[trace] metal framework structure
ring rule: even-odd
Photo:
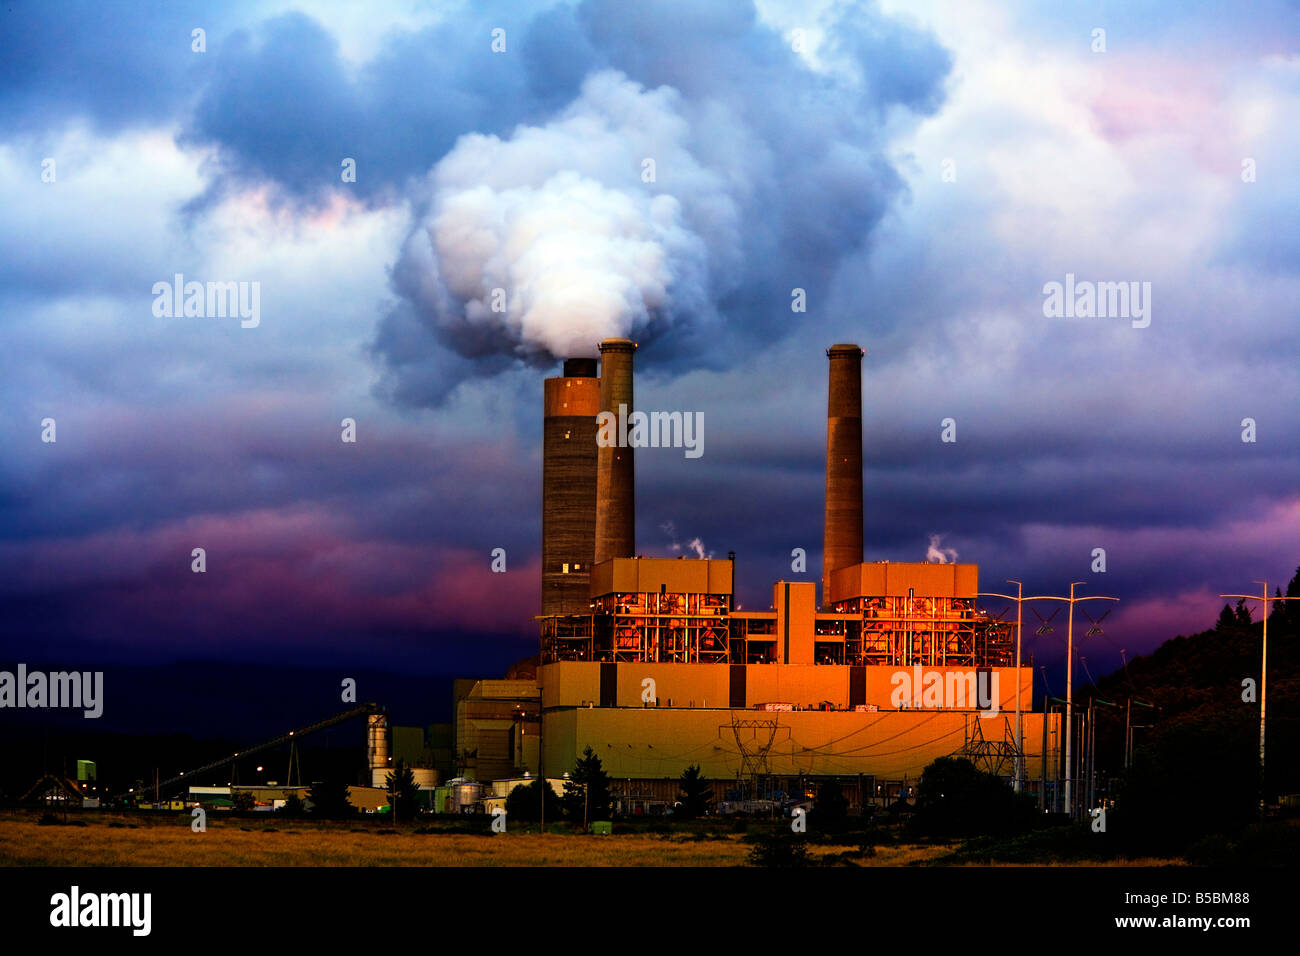
[[[721,594],[660,592],[656,593],[624,593],[605,595],[595,602],[596,630],[598,648],[607,656],[601,658],[617,662],[725,663],[729,660],[728,644],[729,596]]]
[[[76,782],[64,776],[47,773],[21,797],[20,802],[39,801],[48,805],[69,803],[74,802],[79,804],[83,796]]]
[[[752,800],[760,792],[759,781],[770,774],[767,757],[776,740],[779,723],[778,719],[744,719],[733,717],[731,724],[719,726],[719,738],[729,729],[736,742],[741,762],[737,772],[738,789]]]
[[[542,663],[569,660],[610,662],[695,663],[729,663],[730,601],[729,595],[697,593],[637,592],[604,595],[594,602],[591,614],[541,617]]]
[[[586,615],[546,616],[540,618],[541,652],[541,663],[551,663],[559,661],[597,661],[594,648],[594,617],[591,613]]]
[[[181,783],[190,783],[210,771],[234,764],[238,760],[282,745],[362,716],[384,713],[384,707],[372,702],[367,702],[327,718],[278,736],[241,750],[219,760],[208,763],[155,784],[155,792],[165,791]],[[129,792],[115,794],[114,799],[126,798]]]
[[[1014,772],[1019,758],[1023,758],[1017,747],[1015,735],[1007,719],[1003,718],[1003,736],[1001,740],[990,740],[985,737],[983,729],[986,718],[972,716],[967,719],[964,745],[953,755],[964,757],[972,761],[981,771],[1001,777],[1010,777]]]
[[[776,658],[777,625],[774,615],[758,617],[735,617],[731,619],[729,629],[729,646],[732,653],[730,663],[762,664],[775,662]]]
[[[774,615],[732,615],[729,594],[642,592],[609,594],[594,600],[590,614],[540,617],[542,662],[581,661],[660,663],[773,663],[776,659],[777,622]],[[818,664],[956,667],[1007,667],[1015,665],[1014,626],[976,610],[973,599],[915,596],[854,598],[837,604],[832,613],[818,614],[815,626]]]
[[[973,599],[902,595],[885,597],[860,597],[836,603],[835,611],[861,617],[856,627],[850,627],[845,636],[845,663],[902,666],[1010,666],[1014,658],[1014,642],[1010,625],[987,616],[976,610]]]

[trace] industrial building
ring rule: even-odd
[[[1032,790],[1057,777],[1059,715],[1033,712],[1032,667],[1016,667],[1014,628],[978,609],[978,565],[863,562],[862,349],[842,344],[829,348],[826,484],[822,580],[795,580],[775,582],[769,611],[740,610],[735,604],[734,555],[725,560],[650,559],[636,554],[634,448],[597,445],[597,415],[633,405],[634,342],[615,338],[599,344],[600,359],[565,360],[562,375],[544,382],[540,662],[533,680],[458,682],[453,745],[462,774],[485,783],[570,770],[589,745],[614,781],[615,800],[629,807],[670,806],[682,771],[694,763],[714,782],[717,799],[753,800],[798,793],[821,778],[842,778],[852,803],[878,803],[905,796],[926,766],[940,756],[965,754],[989,771],[1011,777],[1017,756],[1016,711],[1021,711],[1025,787]]]

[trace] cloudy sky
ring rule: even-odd
[[[1123,601],[1083,652],[1097,677],[1173,635],[1211,626],[1225,592],[1288,579],[1300,563],[1300,122],[1300,7],[1273,1],[1225,14],[1218,3],[659,2],[265,3],[10,3],[0,14],[0,660],[43,659],[62,666],[203,659],[491,675],[533,650],[539,601],[541,378],[609,333],[638,339],[638,405],[704,413],[705,454],[647,450],[638,456],[638,550],[666,556],[695,537],[719,557],[736,550],[742,603],[764,607],[797,547],[820,569],[827,345],[853,341],[864,346],[867,559],[923,560],[931,536],[980,568],[984,588],[1020,577],[1031,592],[1061,594],[1073,580]],[[1083,281],[1150,283],[1149,326],[1122,316],[1045,317],[1044,284]],[[154,284],[185,280],[259,283],[259,319],[158,315]],[[1062,629],[1028,644],[1040,664],[1061,661]],[[490,573],[492,549],[506,549],[508,573]],[[356,420],[357,442],[340,441],[342,419]],[[492,289],[509,289],[506,311],[492,311]],[[192,549],[206,549],[206,573],[191,572]]]

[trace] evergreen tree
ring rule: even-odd
[[[325,780],[314,782],[310,789],[310,797],[313,815],[325,819],[340,819],[352,816],[354,809],[349,801],[349,793],[347,784],[340,781]]]
[[[712,789],[707,779],[702,776],[701,769],[698,765],[691,765],[684,770],[680,778],[680,803],[674,814],[683,819],[695,819],[706,815],[712,810]]]
[[[1220,632],[1235,631],[1238,625],[1238,621],[1229,604],[1225,603],[1216,624],[1216,630]]]
[[[387,775],[386,779],[389,801],[394,822],[415,818],[418,811],[419,789],[412,769],[399,759],[394,770]]]
[[[1235,613],[1238,625],[1244,628],[1250,628],[1252,624],[1252,620],[1250,612],[1245,603],[1245,599],[1239,599],[1236,605]]]
[[[812,814],[813,820],[821,827],[841,825],[848,817],[848,802],[838,781],[833,779],[823,782],[818,788]]]
[[[1290,580],[1285,596],[1288,600],[1279,600],[1272,603],[1272,610],[1270,618],[1270,630],[1277,629],[1280,633],[1291,634],[1295,633],[1297,629],[1297,622],[1300,622],[1300,569],[1297,569],[1297,575]],[[1280,587],[1275,589],[1275,597],[1284,597]]]
[[[524,822],[538,822],[540,818],[543,794],[546,800],[545,809],[547,819],[553,821],[558,820],[564,811],[559,797],[548,783],[536,778],[531,783],[516,785],[507,797],[506,810],[508,820],[514,820]]]
[[[1025,794],[1015,794],[1010,786],[994,775],[981,771],[967,758],[940,757],[924,769],[917,791],[916,809],[909,824],[916,835],[945,838],[1000,835],[1024,831],[1032,826],[1037,815],[1034,801]]]
[[[610,779],[603,769],[601,761],[589,745],[564,786],[564,805],[571,821],[589,823],[596,820],[607,820],[610,816]]]
[[[1288,584],[1286,596],[1292,600],[1282,602],[1290,627],[1292,631],[1300,630],[1297,626],[1300,621],[1300,567],[1297,567],[1296,573]]]

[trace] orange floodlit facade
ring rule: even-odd
[[[570,769],[589,745],[613,779],[640,793],[672,787],[686,766],[697,764],[708,778],[759,794],[767,781],[813,776],[855,777],[862,801],[904,792],[937,757],[964,753],[989,771],[1009,776],[1019,753],[1026,787],[1058,776],[1060,715],[1034,712],[1032,667],[1015,668],[1014,627],[978,610],[978,565],[862,561],[861,419],[860,347],[840,344],[829,350],[826,529],[820,595],[817,580],[776,581],[767,609],[740,609],[735,604],[734,560],[649,558],[635,555],[629,514],[635,499],[630,457],[576,454],[564,438],[587,428],[596,386],[588,367],[565,366],[583,390],[582,420],[560,420],[551,397],[561,380],[548,381],[546,454],[560,455],[559,467],[544,466],[545,554],[596,554],[596,564],[579,569],[586,600],[562,562],[547,571],[544,592],[553,595],[539,620],[541,651],[536,680],[475,733],[514,736],[512,745],[483,743],[512,755],[512,772]],[[632,343],[616,339],[601,346],[602,361],[616,361],[617,389],[601,381],[600,392],[631,396]],[[1014,732],[1016,710],[1021,712],[1021,735]],[[468,750],[478,738],[456,744]]]

